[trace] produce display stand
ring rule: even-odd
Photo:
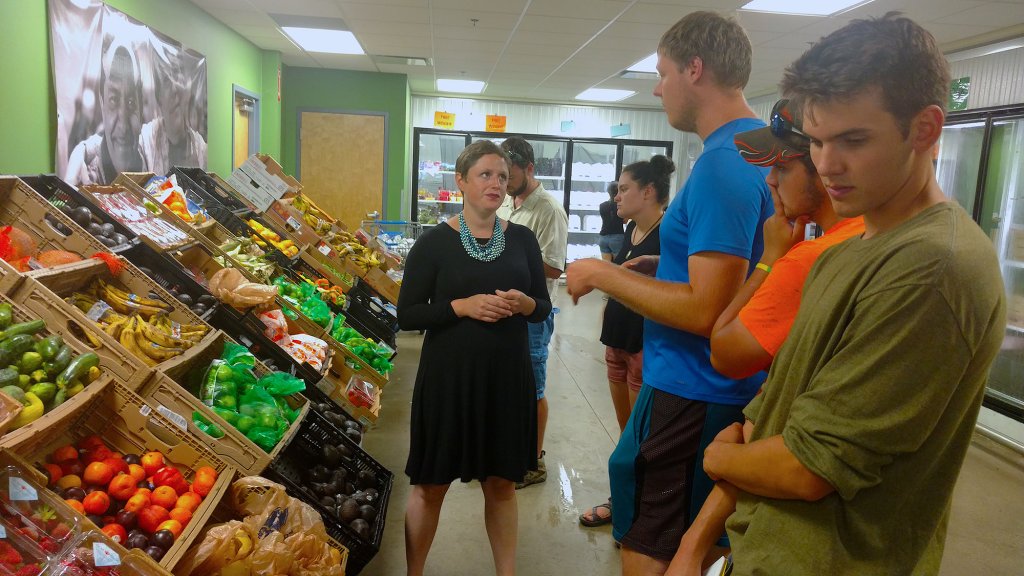
[[[266,336],[264,330],[265,326],[253,309],[242,313],[228,306],[226,306],[211,318],[211,323],[234,340],[249,348],[251,353],[262,361],[265,357],[271,359],[278,370],[289,373],[303,380],[309,386],[314,385],[322,379],[330,358],[326,361],[324,370],[318,370],[306,362],[301,362],[293,357],[283,348]]]
[[[56,543],[64,543],[58,550],[45,554],[50,557],[39,555],[34,558],[47,565],[41,573],[56,576],[75,574],[61,568],[65,562],[77,557],[78,549],[101,550],[96,544],[104,546],[106,555],[100,564],[109,564],[123,576],[170,576],[170,572],[140,550],[128,550],[102,533],[93,530],[94,526],[89,519],[84,519],[62,499],[46,488],[48,479],[46,475],[19,455],[8,449],[0,449],[0,481],[4,482],[0,490],[0,498],[9,499],[13,493],[9,490],[12,485],[19,489],[15,500],[33,509],[45,507],[52,511],[55,520],[72,524],[69,533]],[[12,530],[3,537],[10,544],[18,541],[21,535]],[[98,568],[102,567],[86,560],[86,564]],[[5,568],[0,570],[5,574],[14,574]],[[22,536],[20,544],[27,544]],[[26,557],[24,545],[22,555]]]
[[[326,256],[312,245],[307,247],[300,254],[300,260],[333,284],[342,287],[346,293],[354,287],[359,282],[359,276],[343,270],[344,266],[334,261]]]
[[[242,199],[226,187],[226,183],[216,181],[200,168],[194,167],[173,167],[171,174],[176,177],[178,185],[186,191],[190,191],[200,196],[208,203],[215,203],[223,206],[236,213],[242,213],[256,210],[253,206]]]
[[[121,286],[131,293],[142,295],[153,293],[155,297],[172,307],[168,314],[171,321],[184,325],[204,325],[208,331],[196,347],[214,338],[214,330],[193,312],[128,261],[120,259],[124,269],[115,276],[104,262],[92,259],[60,270],[44,271],[24,282],[13,299],[52,326],[67,326],[74,333],[80,331],[92,335],[99,344],[95,352],[110,362],[111,370],[131,387],[137,389],[146,379],[147,366],[119,341],[101,330],[82,310],[64,300],[68,295],[85,289],[98,279]],[[157,369],[178,357],[174,357],[157,364]],[[143,374],[141,382],[137,374]]]
[[[126,385],[130,381],[114,375],[119,372],[125,376],[135,376],[135,382],[152,374],[148,368],[144,368],[139,376],[124,373],[120,368],[128,363],[128,358],[113,364],[105,357],[101,356],[99,367],[101,375],[98,379],[86,385],[82,391],[27,425],[0,435],[0,447],[15,445],[36,434],[45,433],[53,425],[77,412],[81,405],[89,402],[90,398],[101,393],[116,380]],[[62,329],[60,325],[49,325],[37,334],[43,337],[55,334],[60,335],[64,342],[72,349],[74,356],[97,351],[80,341],[66,329]],[[0,302],[12,305],[12,318],[14,324],[38,319],[36,315],[7,297],[0,294]],[[133,384],[137,388],[139,384]]]
[[[289,494],[314,507],[320,514],[329,535],[347,548],[349,553],[346,575],[356,575],[360,573],[380,549],[393,482],[393,474],[318,415],[314,414],[305,420],[291,443],[272,463],[265,476],[285,486]],[[353,456],[342,463],[352,477],[362,472],[373,474],[373,488],[379,493],[373,504],[379,514],[372,525],[369,538],[362,537],[347,523],[340,520],[335,514],[324,507],[306,479],[311,462],[322,462],[321,449],[327,445],[346,445],[352,447]]]
[[[287,256],[259,234],[247,223],[250,219],[255,221],[274,232],[283,240],[290,239],[301,253],[303,246],[286,234],[278,230],[276,226],[270,225],[267,220],[254,212],[248,212],[237,214],[222,206],[214,205],[208,207],[208,211],[213,219],[217,221],[235,237],[240,238],[259,238],[267,244],[265,248],[261,246],[269,260],[281,266],[290,266],[293,260],[297,258]]]
[[[178,467],[187,478],[197,467],[210,466],[218,472],[218,477],[212,489],[196,510],[191,520],[161,560],[159,565],[171,571],[201,531],[227,490],[236,470],[225,463],[206,447],[190,435],[182,432],[176,425],[156,411],[139,396],[116,382],[87,403],[81,404],[77,412],[48,428],[46,434],[36,434],[11,447],[12,451],[31,464],[45,462],[48,455],[59,446],[73,444],[90,435],[98,435],[113,449],[128,454],[142,454],[149,451],[160,451],[167,462]],[[81,523],[88,526],[92,523],[82,515]]]
[[[214,338],[200,349],[192,349],[159,372],[141,390],[142,396],[160,407],[161,413],[204,443],[210,451],[245,474],[258,475],[291,440],[310,408],[307,399],[298,393],[286,398],[290,408],[299,410],[299,415],[271,452],[266,452],[209,407],[202,403],[197,396],[199,383],[212,361],[221,357],[226,342],[238,343],[218,330]],[[196,427],[192,420],[193,412],[199,412],[207,421],[212,423],[225,434],[220,438],[213,438]],[[258,379],[271,372],[258,360],[253,372]]]
[[[83,197],[100,209],[104,211],[103,200],[104,195],[122,195],[126,198],[134,200],[138,204],[146,203],[146,207],[141,209],[137,208],[133,210],[145,210],[148,218],[162,222],[162,226],[171,231],[175,231],[184,237],[174,242],[168,241],[161,244],[160,240],[135,230],[140,240],[160,252],[170,249],[181,247],[195,241],[188,233],[189,227],[183,225],[182,221],[167,208],[146,194],[139,195],[137,191],[131,187],[120,184],[108,185],[81,185],[79,190]]]
[[[111,251],[58,209],[52,206],[22,180],[11,176],[0,176],[0,226],[13,226],[26,233],[36,244],[36,251],[59,250],[73,253],[85,259],[96,253],[107,253]],[[0,293],[11,294],[25,278],[31,277],[38,273],[62,269],[73,264],[25,272],[20,272],[0,258]],[[59,223],[64,232],[58,230],[54,223]]]
[[[350,365],[339,356],[335,356],[335,360],[332,366],[331,373],[318,383],[316,387],[322,398],[339,406],[367,428],[372,427],[378,420],[381,406],[382,388],[377,386],[373,404],[369,407],[359,406],[352,403],[346,395],[346,388],[349,381],[354,372]]]
[[[125,187],[133,193],[137,198],[150,200],[155,203],[160,205],[166,215],[166,219],[172,222],[179,228],[187,232],[192,229],[202,232],[212,224],[212,220],[197,223],[184,220],[177,214],[159,202],[151,195],[145,191],[145,186],[155,175],[150,172],[122,172],[114,179],[113,184]],[[207,203],[186,191],[186,197],[205,210]]]
[[[97,208],[75,188],[54,175],[41,174],[29,176],[21,176],[22,180],[54,207],[58,208],[65,207],[72,209],[83,207],[89,209],[92,217],[99,220],[101,224],[112,226],[116,232],[123,235],[129,239],[127,243],[107,248],[112,252],[116,254],[126,251],[140,243],[138,235],[104,211]]]
[[[170,293],[187,294],[194,302],[205,296],[212,298],[205,280],[222,268],[212,258],[207,248],[200,244],[194,244],[162,254],[158,253],[146,244],[141,244],[122,254],[126,259],[134,264],[147,276]],[[214,311],[224,305],[218,302],[198,316],[208,322]]]

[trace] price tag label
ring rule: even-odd
[[[188,432],[188,421],[182,416],[160,404],[157,409],[159,413],[168,419],[183,431]]]
[[[287,225],[296,232],[300,232],[302,227],[300,222],[292,216],[289,216],[286,221]]]
[[[6,530],[4,526],[0,524],[0,539],[6,539]]]
[[[329,257],[332,250],[331,247],[327,244],[326,243],[322,243],[318,245],[318,249],[322,254]]]
[[[94,562],[96,567],[107,567],[120,566],[121,563],[119,555],[107,545],[100,542],[93,543]]]
[[[111,307],[103,301],[101,300],[95,303],[86,314],[88,319],[94,322],[99,322],[111,309]]]
[[[139,411],[142,416],[147,417],[152,413],[152,409],[147,405],[143,404],[140,408]]]
[[[9,496],[12,501],[33,501],[38,499],[38,494],[35,488],[22,479],[17,477],[11,477],[9,480]]]

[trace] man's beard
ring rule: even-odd
[[[524,180],[520,187],[515,190],[510,189],[506,191],[508,195],[514,198],[519,196],[526,192],[529,183],[528,179],[524,178]]]

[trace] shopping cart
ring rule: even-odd
[[[423,228],[421,223],[406,221],[393,221],[373,219],[362,220],[361,226],[370,236],[375,238],[390,252],[398,256],[403,263],[416,239],[421,235]]]

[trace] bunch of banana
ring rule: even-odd
[[[177,324],[172,322],[164,310],[154,313],[147,318],[137,309],[125,315],[105,299],[110,296],[106,289],[111,287],[105,284],[106,288],[100,288],[106,296],[100,301],[90,294],[75,292],[65,300],[88,314],[101,301],[111,307],[96,322],[103,332],[116,340],[130,352],[149,366],[154,366],[178,355],[202,340],[209,330],[206,325]],[[115,291],[114,296],[121,296]],[[97,340],[96,347],[101,344]]]
[[[248,558],[252,553],[254,549],[254,545],[253,538],[245,528],[238,528],[233,537],[228,543],[227,549],[222,551],[222,555],[221,560],[226,563],[220,571],[221,576],[250,576],[253,572],[253,568],[251,562]]]
[[[119,313],[125,315],[138,314],[148,318],[160,313],[165,313],[172,310],[171,306],[163,301],[145,297],[119,289],[101,280],[97,280],[95,291],[98,297]]]
[[[260,237],[268,242],[275,248],[284,253],[287,257],[291,258],[297,255],[299,250],[290,239],[284,240],[275,232],[271,229],[264,226],[254,219],[248,219],[247,224],[258,234],[251,237],[260,246],[266,247],[266,244],[261,242]]]
[[[308,225],[312,227],[317,234],[322,236],[331,230],[333,219],[328,215],[310,202],[304,195],[298,194],[292,202],[292,206],[303,214],[303,221]]]

